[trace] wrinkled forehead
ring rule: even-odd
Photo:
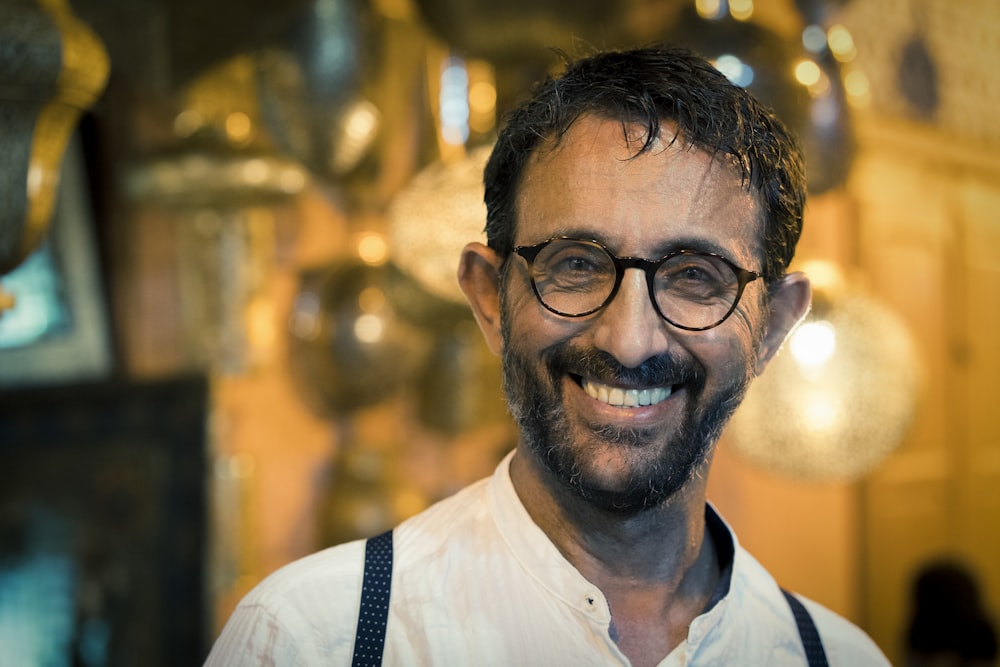
[[[596,112],[589,112],[579,116],[569,123],[565,129],[548,134],[535,148],[525,165],[526,169],[533,166],[545,164],[574,141],[592,141],[597,143],[600,138],[617,139],[618,151],[614,156],[622,160],[631,160],[645,154],[671,150],[679,152],[699,152],[706,156],[712,170],[724,173],[743,190],[752,194],[757,198],[758,193],[744,173],[738,158],[730,152],[690,141],[674,121],[660,118],[655,125],[645,120],[620,118]]]
[[[692,234],[718,233],[740,238],[741,261],[747,259],[746,253],[759,257],[762,251],[762,222],[760,197],[749,189],[740,172],[724,155],[712,154],[684,139],[672,124],[662,124],[662,130],[651,138],[646,125],[590,116],[581,118],[559,137],[549,137],[530,158],[523,173],[517,197],[517,220],[522,223],[532,220],[532,228],[544,221],[544,228],[564,233],[582,225],[609,232],[608,223],[613,229],[635,221],[674,220],[687,226]],[[516,236],[522,239],[528,230],[522,228]],[[677,227],[678,235],[691,235]]]
[[[760,214],[762,201],[759,189],[752,186],[735,157],[728,153],[691,142],[672,121],[662,121],[655,128],[644,122],[625,121],[596,114],[586,114],[579,117],[562,132],[545,137],[536,147],[526,162],[520,179],[518,200],[527,183],[543,174],[551,178],[553,171],[568,172],[567,178],[583,164],[613,160],[620,166],[620,178],[628,178],[630,169],[652,159],[664,166],[658,171],[663,179],[697,178],[723,187],[735,196],[751,196]],[[673,171],[670,166],[677,163],[678,171]]]

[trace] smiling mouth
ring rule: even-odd
[[[581,378],[580,384],[584,391],[594,399],[613,406],[624,407],[637,407],[655,405],[667,399],[673,392],[673,386],[661,387],[653,387],[638,389],[629,389],[601,384],[592,380]]]

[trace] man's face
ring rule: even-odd
[[[521,429],[522,455],[532,457],[564,484],[599,506],[618,511],[634,511],[660,504],[703,469],[722,428],[742,398],[755,369],[764,320],[760,280],[749,284],[736,311],[721,325],[703,332],[682,331],[659,318],[650,301],[643,272],[627,269],[617,296],[602,311],[580,318],[566,318],[547,311],[533,295],[527,263],[513,254],[501,290],[502,352],[506,393],[512,412]],[[635,159],[618,122],[586,117],[577,121],[557,148],[543,147],[527,166],[519,195],[516,245],[532,245],[558,235],[599,241],[617,255],[658,258],[674,250],[687,249],[717,253],[750,270],[761,270],[758,203],[741,185],[738,175],[699,150],[665,141]]]

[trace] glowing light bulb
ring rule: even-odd
[[[841,62],[849,62],[854,59],[857,53],[853,38],[848,30],[843,25],[834,25],[829,30],[827,34],[830,49],[836,59]]]
[[[376,315],[370,314],[364,314],[356,319],[354,325],[354,332],[355,336],[360,342],[373,344],[382,340],[385,328],[383,320]]]
[[[813,60],[803,59],[797,63],[794,70],[796,79],[802,84],[806,86],[814,86],[821,80],[822,72],[818,65]]]
[[[821,365],[830,359],[836,350],[836,331],[830,323],[825,321],[804,322],[793,334],[789,342],[789,348],[792,355],[801,366],[812,367]]]
[[[372,232],[364,234],[358,239],[357,246],[358,256],[367,264],[375,266],[383,264],[388,258],[388,245],[384,237],[380,234]]]

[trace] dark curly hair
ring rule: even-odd
[[[645,126],[645,142],[636,155],[649,150],[659,135],[662,121],[677,124],[679,139],[713,155],[720,155],[738,170],[746,187],[756,194],[763,212],[763,276],[769,284],[783,276],[794,254],[801,231],[806,189],[803,160],[797,141],[773,113],[742,88],[734,85],[706,60],[683,47],[661,46],[601,53],[570,63],[559,77],[546,79],[535,88],[530,98],[507,116],[485,170],[486,233],[489,246],[506,258],[513,250],[516,224],[516,200],[522,174],[533,152],[547,139],[558,143],[578,118],[590,114]]]

